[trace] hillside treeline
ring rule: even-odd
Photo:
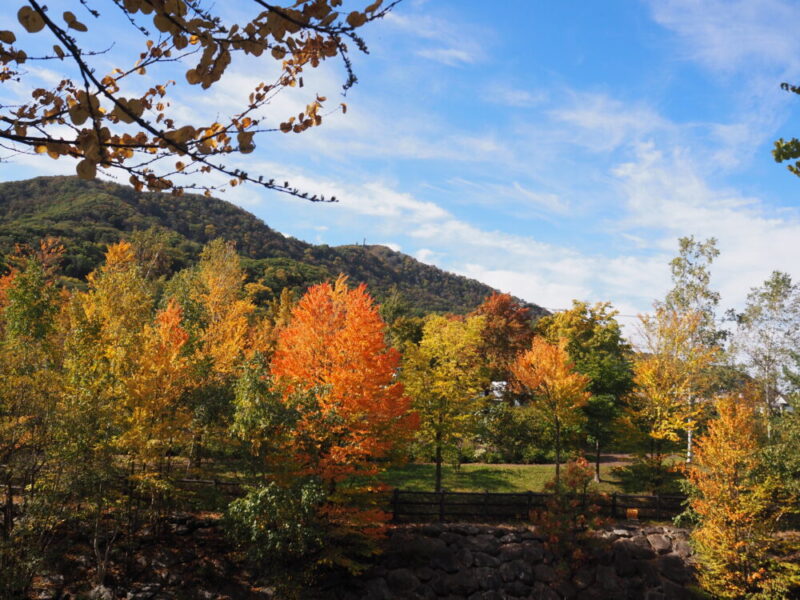
[[[349,245],[336,247],[309,244],[276,232],[250,213],[225,201],[193,195],[173,196],[166,194],[137,192],[129,187],[101,181],[83,181],[73,177],[42,177],[0,184],[0,257],[13,253],[16,244],[25,244],[50,236],[58,237],[64,246],[60,274],[79,286],[86,276],[102,263],[107,245],[129,238],[136,230],[160,236],[164,242],[159,268],[170,274],[197,263],[203,245],[220,237],[235,243],[237,251],[246,261],[248,280],[266,285],[274,299],[285,286],[300,294],[311,285],[336,278],[341,273],[347,274],[353,284],[366,283],[377,299],[386,299],[395,288],[401,291],[418,313],[439,312],[466,313],[475,308],[493,289],[477,281],[451,274],[380,245]]]

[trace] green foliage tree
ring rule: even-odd
[[[752,289],[748,296],[744,310],[736,315],[737,329],[734,345],[737,352],[742,355],[751,374],[759,383],[766,409],[774,415],[778,397],[788,392],[784,375],[785,369],[791,366],[791,352],[800,347],[800,288],[788,274],[776,271],[760,287]]]
[[[787,141],[781,138],[774,142],[774,147],[772,153],[774,160],[779,163],[789,161],[797,161],[787,165],[787,169],[795,175],[800,176],[800,161],[795,160],[800,158],[800,140],[794,137]],[[785,91],[800,95],[800,86],[796,86],[783,81],[780,87]]]
[[[716,323],[716,311],[721,295],[710,288],[711,276],[709,268],[720,252],[717,248],[717,240],[713,237],[701,242],[695,240],[693,236],[679,238],[679,254],[670,263],[673,287],[667,294],[663,303],[664,308],[678,313],[695,312],[700,315],[701,321],[697,334],[707,345],[717,345],[725,333],[718,331]]]
[[[536,330],[553,344],[563,338],[567,341],[566,349],[576,370],[589,378],[589,389],[592,395],[583,408],[586,415],[585,430],[595,450],[595,481],[600,479],[600,452],[613,438],[615,430],[614,423],[620,415],[624,396],[632,390],[633,382],[632,349],[624,338],[619,324],[616,319],[617,312],[607,303],[600,303],[593,306],[573,300],[573,308],[544,317],[537,322]]]

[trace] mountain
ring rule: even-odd
[[[380,245],[347,245],[341,246],[313,245],[279,233],[248,212],[226,201],[194,195],[174,196],[158,193],[140,193],[129,187],[97,180],[84,181],[74,177],[40,177],[28,180],[0,183],[0,255],[8,254],[19,243],[33,243],[46,236],[60,237],[66,249],[63,271],[69,277],[80,280],[102,262],[106,246],[139,231],[157,231],[169,241],[169,273],[195,263],[203,244],[218,237],[235,242],[249,276],[275,290],[288,286],[300,288],[344,274],[354,283],[366,283],[374,297],[385,300],[395,287],[417,312],[468,312],[477,306],[494,289],[475,280],[452,274]],[[546,310],[531,304],[535,315],[546,314]]]

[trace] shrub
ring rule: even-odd
[[[613,475],[618,478],[620,487],[627,493],[634,493],[645,492],[653,494],[678,494],[682,492],[681,485],[681,471],[665,463],[660,459],[646,455],[637,457],[631,464],[623,467],[617,467],[612,470]]]
[[[586,547],[590,539],[590,532],[602,525],[603,521],[598,515],[600,508],[596,502],[598,498],[594,481],[594,469],[583,457],[566,463],[559,486],[553,479],[545,485],[546,490],[555,492],[548,499],[544,510],[538,515],[534,515],[534,521],[546,539],[545,544],[564,568],[580,564],[586,557]]]
[[[324,531],[323,523],[319,517],[319,509],[325,499],[325,495],[319,483],[313,480],[298,482],[290,487],[283,487],[274,482],[252,489],[242,498],[236,499],[229,505],[226,516],[227,528],[237,542],[245,544],[251,557],[261,564],[286,563],[309,557],[319,552],[324,542],[322,535]]]

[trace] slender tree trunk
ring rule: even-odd
[[[692,463],[693,455],[693,425],[690,427],[687,421],[687,437],[686,460],[687,465]],[[694,397],[690,396],[689,401],[690,411],[694,406]]]
[[[442,488],[442,484],[443,436],[442,430],[443,426],[444,418],[441,410],[442,406],[440,397],[440,410],[437,416],[438,426],[435,435],[435,492],[440,492]]]
[[[655,494],[660,493],[660,489],[663,482],[663,456],[661,447],[662,443],[661,439],[655,440],[656,457],[655,461],[656,467],[656,477],[654,481],[654,488],[651,492]]]
[[[441,434],[437,433],[435,451],[435,491],[440,492],[442,488],[442,453]]]
[[[687,442],[686,461],[687,465],[692,463],[693,455],[693,428],[687,428]]]
[[[600,474],[601,448],[599,439],[595,439],[595,475],[594,479],[596,483],[601,481]]]
[[[189,459],[187,469],[190,468],[200,467],[202,462],[201,451],[201,434],[197,433],[193,436],[190,448]]]
[[[772,440],[772,409],[770,396],[770,392],[769,379],[766,380],[764,393],[765,397],[766,411],[767,435],[768,442]]]
[[[555,440],[556,452],[556,467],[555,471],[556,491],[561,491],[560,482],[560,473],[561,451],[561,438],[560,423],[558,419],[556,419],[555,424],[555,432],[556,436]]]
[[[9,478],[6,488],[6,495],[3,513],[4,515],[2,533],[2,539],[6,540],[10,539],[10,537],[13,525],[14,507],[13,502],[13,487],[10,479]]]

